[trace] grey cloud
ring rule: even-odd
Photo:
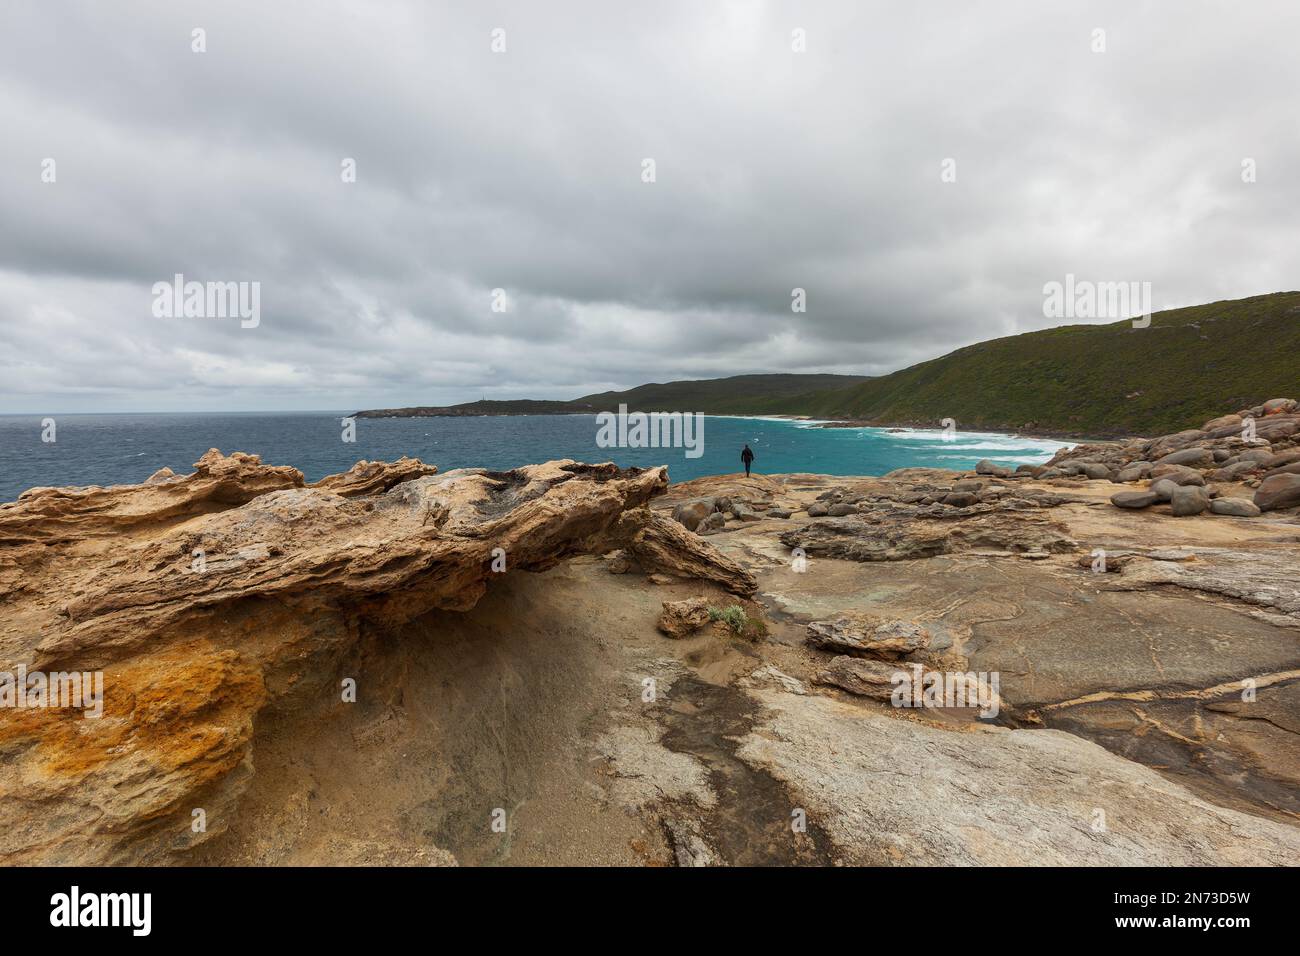
[[[1037,2],[894,4],[829,3],[165,3],[32,2],[0,7],[0,217],[0,411],[356,407],[518,396],[567,397],[602,388],[751,371],[885,372],[985,338],[1056,324],[1042,315],[1042,284],[1065,276],[1151,280],[1159,307],[1294,288],[1300,265],[1289,218],[1300,197],[1300,134],[1293,117],[1300,67],[1290,49],[1300,15],[1286,0],[1245,5],[1100,3],[1061,10]],[[149,313],[151,285],[180,271],[192,279],[260,281],[263,319],[256,330],[217,320],[157,320]],[[807,288],[809,312],[790,313],[790,290]],[[191,28],[207,29],[208,53],[190,52]],[[506,288],[512,311],[491,312],[490,292]],[[508,53],[489,52],[492,28],[506,28]],[[57,159],[58,183],[40,183],[40,161]],[[1257,159],[1258,183],[1240,182],[1242,158]],[[792,28],[807,29],[808,52],[790,53]],[[340,182],[342,158],[356,158],[358,183]],[[657,183],[640,182],[642,158],[657,160]],[[956,159],[958,182],[940,183],[940,162]],[[1094,27],[1106,29],[1107,53],[1088,49]]]

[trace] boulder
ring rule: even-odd
[[[1255,427],[1257,437],[1270,442],[1275,442],[1295,435],[1300,428],[1300,416],[1292,415],[1279,415],[1258,421]]]
[[[1213,514],[1244,517],[1257,517],[1262,510],[1249,500],[1240,498],[1226,497],[1215,498],[1210,503],[1210,510]]]
[[[855,514],[859,511],[856,505],[841,502],[831,505],[827,510],[827,514],[831,517],[841,517]]]
[[[757,591],[757,582],[752,574],[716,548],[663,513],[642,508],[626,511],[603,537],[613,546],[624,547],[646,573],[714,581],[733,593],[748,596]]]
[[[819,501],[815,501],[808,506],[807,513],[809,517],[825,517],[828,513],[828,506],[823,502]]]
[[[1202,487],[1194,485],[1183,485],[1178,487],[1173,491],[1170,503],[1173,516],[1190,516],[1202,513],[1209,507],[1211,499],[1207,491]]]
[[[710,618],[707,598],[698,597],[679,601],[662,601],[662,610],[657,623],[658,629],[667,636],[674,638],[683,638],[708,623]]]
[[[1214,464],[1213,452],[1209,449],[1202,447],[1192,447],[1167,454],[1157,460],[1157,465],[1182,465],[1195,468],[1208,468]]]
[[[714,511],[715,501],[711,498],[701,498],[680,503],[673,509],[672,518],[691,531],[695,531],[703,520]]]
[[[1294,448],[1276,454],[1264,453],[1261,457],[1252,459],[1260,462],[1262,468],[1269,471],[1300,461],[1300,448]],[[1243,454],[1242,458],[1259,454],[1259,450],[1253,450]]]
[[[1157,459],[1171,452],[1186,448],[1209,437],[1205,431],[1198,429],[1192,429],[1161,437],[1153,441],[1147,454],[1153,459]]]
[[[1155,479],[1166,478],[1179,485],[1193,484],[1194,485],[1204,485],[1204,476],[1198,471],[1189,467],[1175,464],[1157,464],[1152,468],[1151,477]]]
[[[1203,430],[1207,432],[1214,432],[1223,429],[1239,430],[1243,424],[1243,419],[1241,415],[1233,413],[1216,418],[1208,422],[1203,426]]]
[[[1259,470],[1258,462],[1250,460],[1241,460],[1218,469],[1211,473],[1211,479],[1215,481],[1238,481],[1242,476],[1247,475]]]
[[[926,649],[931,645],[930,631],[913,622],[898,620],[884,622],[852,615],[848,615],[829,621],[810,622],[805,642],[814,647],[842,654],[854,654],[892,659]]]
[[[1275,456],[1274,452],[1269,448],[1250,448],[1243,451],[1237,456],[1240,461],[1250,461],[1260,463],[1265,467],[1273,467],[1268,464]],[[1300,449],[1294,449],[1295,458],[1290,460],[1300,460]],[[1286,462],[1279,462],[1280,465]],[[1290,454],[1285,452],[1281,454]]]
[[[820,685],[833,686],[853,694],[885,702],[890,702],[894,688],[899,684],[894,675],[909,674],[906,670],[900,671],[900,665],[848,656],[836,656],[814,676],[813,682]]]
[[[1300,474],[1282,474],[1267,478],[1261,482],[1254,495],[1254,504],[1264,511],[1274,510],[1300,506]]]
[[[1092,480],[1100,480],[1112,478],[1112,470],[1106,465],[1101,463],[1087,462],[1083,462],[1080,466],[1083,475]]]
[[[1121,483],[1125,483],[1147,479],[1152,473],[1153,463],[1141,461],[1131,463],[1120,470],[1114,480]]]
[[[1164,502],[1170,501],[1175,490],[1180,486],[1173,481],[1167,478],[1161,478],[1150,483],[1149,490],[1154,493],[1159,501]]]
[[[748,503],[736,500],[732,500],[730,508],[731,514],[739,520],[743,522],[752,522],[762,520],[763,516],[750,507]]]
[[[977,463],[975,470],[977,474],[1001,477],[1010,477],[1013,473],[1012,469],[995,464],[986,458]]]
[[[726,516],[721,512],[715,511],[706,516],[704,520],[699,523],[695,530],[698,535],[706,535],[713,534],[725,529],[726,525]]]
[[[1135,509],[1145,508],[1162,500],[1159,494],[1149,488],[1144,490],[1138,490],[1120,491],[1110,497],[1111,503],[1120,508]]]

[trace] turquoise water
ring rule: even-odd
[[[667,465],[672,481],[742,470],[739,453],[746,442],[755,452],[755,473],[812,472],[845,475],[877,475],[904,466],[967,468],[984,457],[1006,465],[1045,461],[1062,443],[983,433],[959,433],[945,442],[937,431],[815,428],[804,422],[755,418],[705,417],[701,457],[687,458],[683,449],[599,448],[595,415],[398,419],[357,419],[355,443],[342,441],[341,413],[305,413],[108,414],[55,416],[55,442],[43,442],[41,416],[0,416],[0,501],[14,500],[26,487],[41,486],[139,483],[163,465],[183,474],[210,447],[259,454],[266,463],[294,465],[311,480],[345,470],[358,460],[391,460],[407,454],[447,470],[460,467],[484,467],[498,470],[551,459],[570,458],[592,462],[612,460],[623,466]]]

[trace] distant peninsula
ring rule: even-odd
[[[596,409],[582,409],[577,402],[521,399],[523,400],[483,400],[450,406],[423,406],[357,411],[354,417],[367,418],[441,417],[466,417],[577,414]]]

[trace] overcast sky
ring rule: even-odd
[[[514,397],[563,398],[646,382],[767,371],[884,373],[980,340],[1062,323],[1043,317],[1043,283],[1065,278],[1150,281],[1157,309],[1300,287],[1300,2],[1206,2],[726,2],[219,2],[88,3],[6,0],[0,6],[0,412],[340,409]],[[260,325],[243,329],[237,319],[155,317],[152,285],[179,272],[188,280],[260,282]],[[807,289],[807,313],[791,313],[792,288]],[[507,290],[508,312],[491,310],[495,288]],[[1257,182],[1242,182],[1245,158],[1255,160]],[[356,160],[356,182],[343,182],[344,159]],[[941,181],[946,158],[955,160],[956,182]],[[195,28],[205,30],[206,52],[193,52]],[[642,181],[645,158],[655,160],[655,182]],[[505,52],[492,52],[495,28],[504,30]]]

